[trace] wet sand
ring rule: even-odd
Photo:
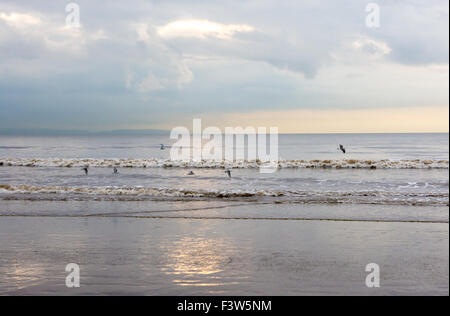
[[[388,214],[396,213],[380,207],[358,205],[359,215],[348,216],[350,206],[325,208],[314,205],[253,205],[229,207],[215,203],[216,209],[204,202],[180,203],[153,203],[146,213],[139,209],[141,204],[117,204],[102,215],[98,212],[105,204],[63,204],[43,202],[3,201],[0,219],[0,295],[135,295],[373,295],[449,295],[449,238],[448,209],[442,208],[425,211],[410,206],[398,211],[403,215],[410,213],[410,221],[400,221]],[[77,263],[81,270],[81,288],[71,290],[65,286],[65,266],[70,263]],[[367,288],[365,266],[373,261],[381,268],[381,288]],[[63,205],[67,206],[67,212],[60,211]],[[437,209],[442,214],[435,217]]]

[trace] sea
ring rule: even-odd
[[[258,161],[237,160],[232,162],[203,160],[195,162],[171,161],[170,156],[171,145],[176,141],[164,135],[42,136],[0,136],[0,200],[44,200],[53,201],[84,200],[107,201],[204,200],[263,201],[267,203],[367,204],[426,206],[449,206],[449,143],[448,134],[326,134],[302,135],[279,135],[278,162],[272,173],[262,173]],[[347,149],[345,154],[337,148],[341,143]],[[228,168],[231,172],[231,179],[225,172]],[[164,144],[166,149],[161,149],[160,144]],[[83,170],[88,167],[88,176]],[[117,173],[112,172],[117,167]]]

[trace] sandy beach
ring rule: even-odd
[[[99,213],[94,202],[72,202],[72,208],[78,208],[78,213],[71,210],[70,203],[65,204],[66,214],[58,213],[59,203],[40,202],[6,201],[0,220],[0,239],[4,241],[0,249],[0,295],[208,295],[449,295],[449,240],[448,209],[442,208],[440,220],[412,207],[405,207],[404,213],[410,212],[411,216],[401,221],[389,215],[383,207],[358,205],[352,210],[361,209],[360,215],[350,219],[346,216],[340,219],[340,206],[321,207],[316,205],[259,205],[210,207],[207,202],[155,203],[145,211],[127,203],[112,203],[107,212]],[[381,288],[367,288],[365,266],[370,263],[376,263],[380,266]],[[65,266],[70,263],[77,263],[80,267],[80,288],[67,289]],[[24,209],[34,208],[31,216],[26,216]]]

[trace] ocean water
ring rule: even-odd
[[[266,203],[352,204],[408,205],[415,206],[448,206],[449,188],[448,164],[449,160],[449,149],[448,134],[345,134],[341,135],[279,135],[279,161],[277,172],[266,174],[260,173],[258,163],[254,161],[238,161],[231,163],[220,161],[207,161],[187,163],[170,161],[170,146],[174,141],[167,136],[116,136],[47,136],[43,137],[15,136],[0,136],[0,200],[97,201],[205,200],[210,201],[258,201]],[[345,155],[337,149],[339,144],[344,144],[347,150]],[[231,180],[224,172],[225,168],[230,168],[232,172]],[[89,165],[89,175],[85,175],[81,168]],[[159,143],[167,144],[168,149],[161,151]],[[120,174],[113,174],[112,167],[117,167]],[[191,169],[196,175],[187,176]]]

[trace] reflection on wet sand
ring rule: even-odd
[[[180,286],[221,286],[227,284],[237,284],[240,282],[226,282],[220,273],[224,271],[225,267],[233,262],[233,247],[229,242],[224,239],[215,239],[203,238],[185,237],[168,245],[163,249],[167,257],[167,265],[161,270],[168,275],[175,275],[174,283]]]
[[[29,263],[20,262],[20,264],[15,264],[11,266],[5,266],[1,267],[0,272],[3,282],[15,290],[19,290],[23,289],[39,284],[39,283],[45,274],[45,270],[42,265]]]
[[[387,295],[396,294],[423,295],[448,295],[448,224],[406,223],[284,221],[159,219],[155,220],[98,218],[43,218],[5,217],[0,220],[0,240],[5,241],[0,243],[0,295],[213,295]],[[377,290],[366,287],[364,269],[368,262],[374,262],[383,267],[382,287]],[[77,289],[67,288],[65,266],[72,261],[81,267],[81,287]],[[282,212],[285,205],[275,209],[262,209],[258,212]]]

